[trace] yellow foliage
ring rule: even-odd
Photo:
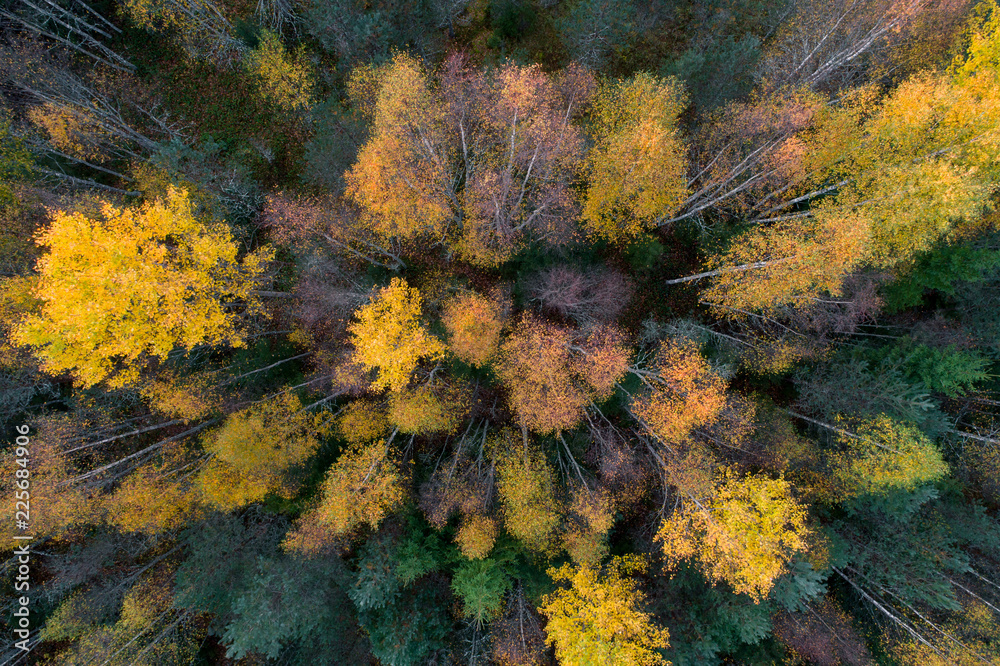
[[[451,215],[448,203],[450,153],[443,121],[444,109],[439,99],[431,93],[426,73],[415,58],[399,54],[388,67],[379,70],[376,79],[379,91],[375,105],[372,138],[362,149],[355,164],[346,175],[348,197],[368,212],[370,224],[382,235],[408,238],[425,232],[439,235]],[[367,81],[370,77],[358,76],[356,81]]]
[[[389,419],[402,432],[407,434],[426,435],[437,433],[454,433],[464,420],[468,410],[468,393],[463,386],[444,387],[425,385],[418,388],[395,393],[390,396]]]
[[[230,511],[263,499],[273,488],[268,479],[240,474],[235,468],[219,460],[210,460],[195,479],[198,492],[207,503],[221,511]]]
[[[128,476],[103,502],[107,512],[108,521],[124,531],[154,534],[177,529],[192,521],[197,510],[198,496],[187,484],[167,476],[166,472],[191,456],[178,449],[158,464],[146,465]]]
[[[169,416],[187,421],[202,418],[217,408],[221,401],[216,380],[213,376],[199,374],[182,377],[172,373],[165,373],[143,386],[142,395],[149,402],[151,409]]]
[[[37,316],[41,309],[42,301],[35,297],[38,284],[38,276],[33,275],[5,278],[0,281],[0,365],[13,368],[24,367],[25,363],[17,359],[19,351],[14,343],[12,333],[24,318],[30,315]],[[26,349],[19,352],[27,355]]]
[[[174,593],[172,586],[174,571],[162,565],[146,575],[128,590],[121,602],[120,610],[110,622],[87,627],[76,643],[56,657],[52,662],[66,665],[99,664],[106,666],[181,666],[194,661],[207,633],[207,625],[181,610],[173,607]],[[48,631],[59,631],[58,622],[62,613],[56,612],[56,627],[46,627]]]
[[[599,566],[602,560],[607,556],[609,551],[606,534],[600,533],[578,525],[572,525],[567,527],[562,536],[563,547],[570,556],[573,562],[580,565]]]
[[[674,79],[659,79],[644,72],[627,81],[616,82],[603,86],[594,102],[594,119],[597,138],[588,160],[590,182],[582,213],[582,220],[590,233],[615,242],[627,242],[659,220],[677,211],[687,196],[686,149],[679,135],[677,120],[686,103],[681,83]]]
[[[279,36],[272,32],[265,30],[262,34],[258,46],[249,55],[246,62],[247,69],[257,78],[261,92],[273,103],[286,111],[298,111],[306,109],[310,106],[315,86],[315,82],[301,52],[294,57],[290,56],[281,41]]]
[[[91,497],[89,491],[69,482],[76,471],[66,456],[60,455],[61,445],[72,432],[68,418],[56,417],[47,419],[29,435],[29,474],[30,513],[32,534],[37,538],[61,536],[68,528],[99,521],[101,505]],[[15,493],[26,490],[18,487],[17,471],[27,469],[17,463],[16,448],[8,447],[0,458],[0,471],[3,475],[0,488],[11,501],[6,513],[8,518],[0,527],[0,536],[12,544],[10,537],[21,532],[15,531],[14,514]]]
[[[324,424],[325,416],[321,414],[314,416],[302,411],[301,401],[293,394],[286,393],[277,397],[250,407],[230,415],[223,426],[206,438],[205,449],[215,457],[200,478],[201,486],[207,500],[220,507],[231,508],[261,499],[271,491],[290,497],[298,487],[298,475],[307,459],[313,455],[320,443],[315,434]]]
[[[389,423],[384,406],[374,401],[365,399],[353,400],[346,406],[337,421],[337,429],[341,437],[352,444],[360,444],[383,438],[389,432]]]
[[[359,309],[355,314],[355,321],[348,327],[355,350],[355,360],[369,370],[377,370],[377,376],[373,384],[376,388],[400,391],[406,386],[421,359],[438,360],[447,348],[420,323],[422,299],[417,289],[408,287],[405,279],[393,278],[389,286],[382,289],[377,297],[369,304]]]
[[[636,556],[614,557],[603,573],[596,567],[584,565],[575,567],[568,565],[547,571],[554,581],[568,583],[570,588],[561,588],[543,598],[540,612],[548,618],[546,643],[555,646],[556,656],[561,666],[651,666],[668,664],[656,651],[669,646],[668,630],[656,626],[650,614],[642,610],[644,596],[629,576],[644,569],[644,563]]]
[[[462,523],[455,536],[455,541],[464,557],[471,559],[482,559],[488,556],[494,545],[497,537],[497,524],[493,518],[480,514],[463,515]]]
[[[807,511],[792,495],[790,484],[783,479],[771,479],[762,475],[738,476],[727,470],[710,500],[705,503],[691,498],[661,525],[657,538],[663,542],[664,552],[672,566],[683,560],[696,559],[711,580],[727,582],[738,593],[746,593],[758,600],[767,596],[776,578],[787,570],[787,565],[795,553],[806,551],[810,530],[806,527]]]
[[[837,436],[843,450],[829,454],[829,458],[835,478],[841,485],[847,496],[884,493],[895,489],[910,490],[942,478],[948,473],[948,466],[937,447],[918,428],[897,422],[884,414],[860,423],[853,434],[845,431]]]
[[[38,235],[37,242],[50,250],[38,263],[40,278],[36,294],[43,302],[41,315],[28,317],[15,331],[16,341],[34,347],[48,372],[72,370],[84,387],[106,380],[114,387],[136,382],[146,358],[164,359],[176,346],[189,348],[200,344],[243,346],[229,302],[242,301],[248,314],[262,310],[255,291],[271,253],[262,249],[237,261],[238,248],[226,226],[219,224],[210,225],[195,219],[186,191],[170,189],[167,197],[134,209],[121,209],[103,203],[101,219],[91,219],[80,213],[55,212],[51,226]]]
[[[112,137],[84,112],[77,110],[71,111],[64,107],[49,103],[28,108],[28,115],[33,124],[45,131],[52,145],[57,149],[72,156],[86,160],[95,160],[102,156],[99,147],[101,141]]]
[[[960,611],[938,625],[943,628],[941,632],[922,632],[930,646],[907,635],[908,640],[891,650],[891,654],[904,666],[966,666],[1000,663],[1000,622],[995,612],[984,603],[972,600]]]
[[[378,442],[372,444],[355,446],[345,451],[327,473],[321,489],[322,499],[317,511],[318,520],[336,535],[346,534],[365,524],[375,529],[388,514],[401,505],[405,496],[404,475],[396,463],[388,458],[389,450],[386,444]]]
[[[451,352],[463,361],[477,367],[485,365],[494,355],[498,346],[509,306],[497,300],[472,292],[466,292],[445,303],[442,320],[448,333],[448,345]]]
[[[864,259],[868,250],[870,226],[860,210],[846,210],[831,204],[819,204],[815,210],[815,220],[795,223],[778,223],[746,232],[733,240],[728,250],[711,261],[708,268],[721,271],[703,295],[703,301],[713,305],[723,316],[736,317],[744,316],[746,311],[773,310],[788,305],[801,305],[822,291],[838,296],[844,276]]]
[[[175,30],[184,48],[194,57],[215,56],[234,56],[245,47],[232,32],[232,24],[221,12],[215,0],[123,0],[122,8],[137,26],[150,30]]]
[[[555,474],[542,452],[526,446],[522,447],[515,445],[511,448],[502,452],[497,463],[498,488],[506,531],[519,540],[529,549],[539,552],[549,552],[555,549],[557,532],[561,521],[561,506],[556,497]],[[508,435],[506,445],[515,442]]]

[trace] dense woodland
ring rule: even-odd
[[[0,9],[0,414],[10,439],[0,448],[5,624],[14,608],[15,426],[29,425],[32,551],[31,652],[3,644],[3,663],[99,666],[208,664],[791,665],[1000,665],[1000,11],[996,0],[59,0],[5,0]]]

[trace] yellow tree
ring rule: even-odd
[[[735,238],[727,251],[713,258],[709,264],[710,271],[700,277],[713,277],[711,285],[703,292],[703,301],[712,305],[724,315],[737,318],[753,311],[773,311],[783,306],[804,304],[821,292],[837,295],[846,274],[861,263],[867,252],[870,228],[856,211],[833,210],[834,206],[824,206],[819,209],[816,220],[755,228]],[[828,209],[829,215],[823,214]]]
[[[315,86],[315,82],[305,61],[304,54],[300,52],[293,56],[288,53],[277,34],[269,31],[263,31],[258,46],[248,55],[245,65],[249,72],[256,77],[261,93],[275,105],[286,111],[301,111],[309,108]]]
[[[374,442],[369,444],[354,445],[342,454],[328,472],[321,488],[321,498],[316,515],[318,522],[336,535],[347,535],[363,525],[376,529],[383,519],[401,504],[405,496],[405,476],[397,463],[390,458],[390,443]]]
[[[556,544],[556,536],[561,520],[561,507],[556,495],[556,481],[554,471],[541,452],[525,443],[518,447],[510,433],[506,433],[506,437],[496,445],[510,447],[500,453],[497,463],[498,480],[497,484],[506,531],[524,543],[529,549],[539,552],[552,551]]]
[[[440,433],[453,434],[465,418],[469,405],[469,391],[462,384],[445,385],[442,380],[438,379],[420,387],[391,394],[389,402],[389,419],[402,433],[421,435]]]
[[[199,464],[201,455],[182,443],[170,447],[162,449],[155,462],[145,464],[127,477],[115,488],[114,492],[102,497],[102,504],[107,513],[108,521],[123,531],[154,534],[178,529],[198,518],[198,510],[201,506],[199,494],[185,477],[190,476],[181,473]]]
[[[824,292],[838,296],[844,275],[864,264],[891,270],[905,269],[917,255],[976,219],[989,207],[1000,144],[1000,99],[996,58],[990,55],[1000,41],[1000,23],[994,18],[978,22],[972,31],[968,52],[956,60],[950,72],[921,72],[909,78],[880,100],[873,85],[844,92],[838,105],[831,105],[810,114],[809,126],[795,130],[795,167],[789,176],[778,175],[769,192],[757,197],[758,226],[735,239],[727,251],[709,261],[709,271],[668,283],[714,278],[704,299],[728,315],[740,316],[752,310],[773,310],[788,305],[800,306]],[[792,207],[808,205],[810,209],[791,213]]]
[[[294,394],[286,393],[273,399],[252,406],[230,415],[222,427],[206,437],[205,448],[214,457],[198,479],[206,500],[223,509],[231,509],[256,501],[273,492],[289,497],[297,490],[303,465],[319,446],[318,432],[325,430],[325,417],[304,412],[300,401]]]
[[[829,455],[834,477],[847,497],[865,494],[881,494],[896,490],[913,490],[919,486],[939,480],[948,473],[948,466],[937,447],[916,427],[897,422],[885,415],[880,415],[857,424],[853,431],[837,428],[837,439],[842,449]]]
[[[955,613],[941,624],[932,625],[936,631],[907,636],[909,640],[894,644],[886,639],[892,655],[906,666],[971,666],[975,664],[991,664],[1000,663],[1000,626],[995,609],[989,603],[970,599],[959,613]]]
[[[126,0],[123,5],[130,18],[140,27],[152,30],[176,30],[182,45],[194,57],[209,57],[226,63],[246,49],[245,45],[235,36],[233,26],[212,0]]]
[[[674,79],[659,79],[644,72],[631,79],[602,85],[594,102],[593,115],[596,144],[588,156],[589,185],[582,210],[582,220],[590,233],[614,241],[625,242],[674,213],[684,204],[687,193],[686,149],[680,138],[677,120],[686,102],[681,84]]]
[[[424,234],[441,234],[450,218],[454,197],[449,171],[454,161],[454,150],[445,121],[445,109],[439,97],[432,92],[428,75],[419,62],[409,56],[399,55],[373,77],[371,68],[364,68],[354,74],[355,87],[374,88],[374,114],[371,139],[362,149],[355,164],[346,175],[347,197],[366,210],[371,225],[382,235],[408,238]],[[361,77],[368,83],[362,86]]]
[[[555,582],[569,584],[544,597],[539,611],[549,620],[546,626],[546,643],[554,645],[558,662],[565,666],[651,666],[668,664],[657,651],[669,647],[669,635],[667,630],[656,626],[650,614],[642,610],[644,596],[630,576],[644,569],[645,563],[636,556],[615,557],[603,570],[587,565],[576,567],[567,564],[558,569],[550,569],[548,573]]]
[[[497,521],[492,517],[476,513],[463,515],[461,524],[455,536],[455,542],[463,556],[470,559],[482,559],[488,556],[494,545],[497,537]]]
[[[414,370],[422,359],[438,360],[447,349],[443,343],[427,331],[420,321],[422,299],[417,289],[409,287],[404,279],[393,278],[389,286],[381,290],[371,303],[359,309],[355,314],[355,321],[348,327],[355,350],[355,360],[369,370],[375,370],[377,374],[373,385],[377,388],[399,391],[406,387]]]
[[[239,260],[237,245],[226,225],[206,223],[196,218],[186,191],[170,189],[167,197],[137,208],[119,209],[105,202],[97,219],[81,213],[55,212],[51,226],[38,235],[38,242],[50,250],[38,263],[39,281],[35,294],[42,302],[41,314],[29,317],[14,331],[16,341],[34,347],[46,370],[53,372],[71,371],[87,387],[106,379],[113,387],[135,382],[148,359],[164,360],[175,347],[189,348],[201,344],[242,346],[244,342],[231,304],[239,301],[247,314],[262,310],[256,291],[271,253],[262,249]]]
[[[345,407],[337,421],[337,430],[341,437],[351,444],[360,444],[383,438],[388,435],[390,427],[384,406],[374,401],[366,399],[359,399],[351,402]]]
[[[807,510],[792,496],[791,485],[783,479],[774,479],[761,475],[738,476],[728,469],[722,476],[711,498],[704,502],[690,496],[662,525],[657,536],[671,565],[690,559],[696,560],[711,580],[728,583],[737,593],[746,593],[758,600],[767,596],[776,578],[785,572],[788,564],[794,555],[807,549]]]
[[[29,514],[32,532],[36,537],[59,537],[72,527],[96,522],[101,518],[100,503],[94,501],[89,490],[73,483],[73,478],[78,471],[68,456],[62,454],[64,442],[76,434],[68,417],[50,417],[38,422],[38,429],[29,435],[30,447],[8,447],[0,458],[0,469],[5,475],[1,489],[14,499],[16,495],[22,500],[29,496]],[[0,529],[0,536],[9,540],[15,533],[15,522],[11,518]],[[32,507],[47,507],[43,510],[30,511]],[[12,503],[9,515],[13,518],[14,505]],[[19,464],[18,459],[31,461],[26,464]]]
[[[607,534],[614,523],[615,504],[610,494],[602,490],[593,491],[581,485],[574,490],[571,503],[568,508],[568,523],[563,535],[564,547],[575,563],[597,566],[608,553]]]

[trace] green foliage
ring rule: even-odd
[[[935,435],[950,430],[950,423],[927,387],[908,378],[900,367],[887,363],[878,365],[856,355],[843,355],[834,358],[830,363],[796,372],[795,379],[801,404],[828,418],[834,418],[838,415],[849,415],[861,418],[887,414],[897,419],[917,424],[928,434]]]
[[[408,586],[426,574],[440,570],[454,557],[454,548],[443,541],[441,534],[433,530],[425,522],[413,516],[408,524],[406,533],[395,554],[396,567],[395,575],[403,586]]]
[[[357,0],[310,0],[304,3],[303,24],[305,30],[325,50],[336,57],[338,70],[345,73],[358,64],[369,63],[379,64],[391,58],[393,54],[410,47],[419,52],[428,52],[439,46],[442,36],[435,28],[443,17],[434,10],[443,9],[444,3],[436,3],[429,0],[406,2],[399,0],[376,0],[370,3]]]
[[[34,161],[24,139],[12,132],[10,112],[5,107],[0,107],[0,210],[7,209],[16,202],[16,196],[12,187],[28,175]]]
[[[599,66],[607,60],[613,49],[624,51],[627,47],[629,38],[633,32],[636,13],[633,3],[629,0],[574,0],[567,13],[555,23],[561,39],[572,59],[591,67]]]
[[[658,616],[665,618],[665,623],[671,633],[671,647],[664,653],[674,666],[693,666],[723,664],[722,655],[734,652],[744,645],[759,644],[770,632],[773,606],[768,600],[756,604],[748,595],[735,595],[723,587],[712,585],[693,567],[682,567],[670,576],[657,576],[651,588],[651,599]]]
[[[532,3],[525,0],[492,0],[490,7],[490,23],[493,27],[495,36],[507,41],[518,41],[531,31],[536,21],[536,13]]]
[[[407,585],[403,578],[430,565],[422,556],[419,563],[413,564],[413,546],[398,543],[396,537],[384,532],[369,540],[361,550],[357,563],[357,572],[347,594],[356,607],[359,622],[369,636],[372,654],[386,664],[396,666],[424,663],[427,654],[440,646],[449,624],[444,614],[443,590],[426,580]],[[411,562],[399,561],[400,550],[411,553]]]
[[[824,640],[862,645],[838,630],[862,627],[876,663],[977,664],[929,621],[991,658],[995,648],[1000,523],[996,518],[994,429],[999,416],[989,362],[1000,359],[1000,269],[995,192],[1000,162],[1000,4],[939,2],[536,0],[132,0],[99,2],[24,5],[17,16],[79,11],[136,70],[97,66],[84,51],[63,59],[51,37],[11,31],[0,48],[0,331],[0,413],[31,428],[31,508],[67,527],[47,543],[33,625],[42,628],[35,656],[51,666],[175,666],[216,663],[337,664],[660,664],[692,665],[860,662]],[[577,308],[593,287],[531,280],[550,267],[578,276],[623,273],[636,298],[622,305],[606,346]],[[40,353],[61,352],[95,371],[71,376],[74,364],[39,366],[14,335],[21,323],[69,305],[60,320],[79,337],[52,341],[54,321],[35,322]],[[151,231],[125,227],[131,204],[168,199],[184,190],[183,226],[164,212]],[[662,507],[665,552],[645,571],[649,522]],[[831,55],[849,59],[821,81],[782,87]],[[38,247],[30,240],[50,222],[76,233]],[[52,147],[92,159],[109,173],[43,154]],[[261,210],[282,201],[294,242]],[[214,303],[216,335],[188,335]],[[392,284],[344,326],[372,284]],[[48,272],[60,252],[73,268],[58,285]],[[712,256],[717,275],[677,283]],[[656,351],[673,346],[686,354],[664,354],[656,377],[644,372]],[[44,82],[24,72],[41,56],[53,63]],[[197,280],[229,266],[229,290]],[[962,52],[948,71],[916,65],[946,62],[949,40]],[[910,636],[895,617],[931,634],[932,648]],[[72,178],[85,172],[111,190],[91,191]],[[520,423],[561,433],[531,441]],[[516,322],[531,320],[546,335],[521,336]],[[261,250],[273,238],[283,244],[275,262]],[[153,536],[127,531],[152,522],[165,527]],[[392,269],[365,258],[392,252]],[[41,26],[68,35],[51,15]],[[656,407],[640,408],[655,383]]]
[[[918,257],[911,268],[882,289],[887,310],[893,313],[920,304],[925,294],[932,290],[951,295],[956,294],[956,282],[977,282],[986,278],[989,272],[1000,264],[1000,253],[995,248],[966,243],[942,244],[942,245]]]
[[[332,95],[313,110],[313,133],[304,144],[304,164],[302,177],[305,182],[313,186],[320,187],[336,195],[342,195],[345,188],[344,174],[356,160],[358,152],[368,139],[365,120],[358,110],[345,108],[338,95]]]
[[[697,42],[661,69],[661,75],[675,76],[685,81],[691,96],[692,105],[700,111],[706,112],[732,99],[739,98],[748,92],[752,82],[747,74],[760,55],[761,39],[754,35],[746,34],[738,38],[726,34],[707,44]]]
[[[504,596],[511,587],[512,583],[503,561],[495,558],[463,560],[456,569],[452,579],[452,591],[463,602],[463,615],[473,620],[479,625],[498,616],[502,608]]]
[[[968,556],[961,548],[961,542],[935,512],[937,492],[927,487],[914,491],[896,491],[895,497],[861,499],[853,504],[853,520],[835,523],[835,529],[848,543],[849,573],[853,573],[862,582],[889,590],[906,604],[925,604],[938,609],[955,610],[959,608],[955,590],[947,578],[969,570]]]
[[[258,559],[257,572],[233,604],[233,617],[223,633],[223,641],[227,646],[227,658],[241,659],[249,653],[258,653],[271,658],[277,657],[284,647],[296,642],[330,641],[330,633],[347,631],[353,622],[348,611],[350,604],[341,586],[346,582],[346,570],[338,557],[314,558],[301,558],[294,555]]]
[[[260,557],[273,554],[276,550],[282,534],[282,523],[256,521],[223,514],[215,514],[204,522],[185,531],[181,541],[186,547],[186,558],[177,571],[175,582],[177,590],[174,604],[179,607],[224,618],[230,615],[237,599],[248,586],[257,569],[257,562]]]
[[[825,594],[827,590],[825,582],[828,573],[818,571],[813,568],[812,564],[804,560],[798,560],[790,567],[788,572],[777,581],[770,595],[772,601],[791,612],[802,611],[808,608],[808,604]]]
[[[949,397],[958,397],[974,389],[975,383],[987,379],[988,360],[975,351],[964,351],[951,346],[942,349],[920,344],[914,344],[906,339],[897,344],[880,350],[872,355],[884,366],[898,367],[911,378],[919,381],[930,390],[942,393]]]

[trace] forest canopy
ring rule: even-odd
[[[0,415],[10,436],[0,447],[5,600],[3,663],[102,666],[385,664],[608,665],[819,664],[910,666],[1000,663],[1000,3],[994,0],[180,0],[9,0],[0,9]]]

